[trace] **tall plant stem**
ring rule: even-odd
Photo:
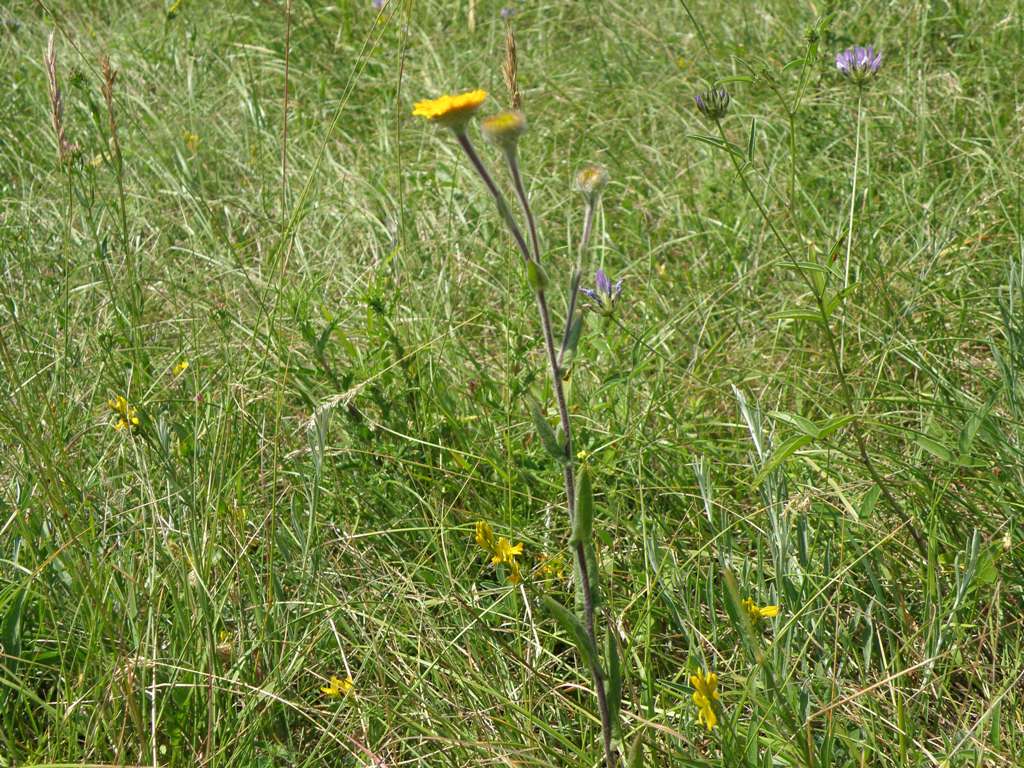
[[[499,211],[512,234],[527,264],[533,262],[541,275],[539,241],[536,225],[523,184],[515,154],[511,151],[506,154],[516,193],[524,210],[533,246],[532,252],[514,219],[507,202],[463,129],[454,133],[458,142],[494,199]],[[535,288],[535,295],[564,441],[563,474],[565,489],[567,513],[571,525],[576,515],[575,475],[573,461],[571,424],[554,339],[551,318],[542,281]],[[591,671],[601,722],[606,768],[615,768],[616,762],[612,746],[612,726],[602,671],[598,666],[592,666]],[[572,551],[581,577],[581,588],[584,606],[584,627],[592,647],[597,648],[594,626],[594,606],[590,575],[586,560],[584,543],[578,542]]]
[[[857,114],[855,134],[855,153],[850,197],[844,268],[844,276],[843,289],[848,288],[853,235],[853,230],[859,166],[862,113],[863,89],[859,87],[858,92]]]
[[[567,513],[571,525],[575,521],[576,505],[571,423],[565,395],[561,370],[561,353],[556,351],[551,320],[544,288],[542,283],[536,290],[536,297],[552,381],[558,407],[563,436],[565,452],[563,474],[567,504]],[[593,649],[597,647],[594,625],[594,608],[591,590],[592,577],[589,573],[584,542],[577,542],[573,550],[581,580],[584,610],[584,627]],[[607,702],[604,680],[601,670],[595,666],[591,670],[602,726],[603,744],[607,768],[614,768],[616,762],[612,747],[612,724]],[[510,174],[530,231],[534,260],[540,267],[540,247],[536,225],[522,179],[514,149],[506,153]],[[572,314],[567,317],[567,324],[571,323]]]
[[[558,356],[558,365],[561,372],[565,354],[569,345],[578,299],[579,287],[581,280],[584,257],[590,242],[596,210],[594,199],[588,197],[584,214],[584,224],[577,256],[577,260],[570,278],[570,283],[565,324]]]
[[[868,452],[855,392],[849,382],[834,334],[829,321],[829,311],[826,307],[823,292],[819,290],[805,268],[800,265],[792,251],[775,226],[762,203],[754,193],[744,172],[733,152],[727,150],[735,171],[750,199],[754,202],[764,221],[780,244],[788,259],[808,286],[814,297],[821,327],[825,335],[828,353],[839,382],[844,403],[853,418],[851,426],[861,461],[869,475],[879,488],[889,507],[909,530],[922,556],[927,557],[927,546],[922,536],[890,491],[887,482],[882,478]],[[727,147],[729,143],[720,121],[715,121],[722,140]]]
[[[855,152],[851,186],[844,266],[843,291],[849,287],[850,267],[853,239],[854,217],[856,205],[857,186],[859,171],[862,114],[863,94],[863,88],[859,86],[858,91],[856,126],[855,131]],[[845,359],[845,317],[840,327],[839,354],[841,359]]]

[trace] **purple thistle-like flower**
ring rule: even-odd
[[[699,111],[707,118],[714,121],[718,121],[725,117],[730,103],[730,97],[727,91],[723,88],[716,88],[694,96],[695,103]]]
[[[882,61],[882,52],[876,52],[873,46],[854,46],[836,54],[836,67],[840,74],[857,84],[862,85],[878,74]]]
[[[602,268],[598,268],[595,275],[595,289],[583,288],[579,290],[591,300],[590,308],[601,314],[611,314],[615,303],[621,294],[623,281],[619,280],[613,284],[608,276]]]

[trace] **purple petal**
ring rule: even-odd
[[[580,291],[589,298],[595,301],[598,301],[598,297],[596,292],[594,290],[586,288],[581,288]]]
[[[617,299],[621,295],[622,289],[623,280],[619,279],[615,284],[612,290],[611,294],[613,299]]]
[[[602,268],[598,268],[595,277],[595,284],[598,291],[607,295],[610,295],[611,289],[611,282],[610,280]]]

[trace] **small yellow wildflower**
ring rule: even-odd
[[[757,606],[750,597],[741,601],[742,605],[749,615],[751,622],[755,624],[762,619],[776,617],[780,611],[780,606],[776,605]]]
[[[416,102],[412,115],[423,117],[430,121],[455,129],[461,129],[486,99],[487,93],[482,88],[456,95],[445,95],[435,99],[427,99]]]
[[[173,375],[177,377],[183,373],[188,369],[190,364],[187,360],[182,360],[173,367]]]
[[[539,558],[539,572],[545,578],[563,581],[565,577],[565,564],[562,554],[551,556],[542,553]]]
[[[139,425],[140,421],[137,415],[136,409],[129,404],[125,397],[118,395],[116,398],[108,400],[108,406],[119,418],[115,426],[116,430],[133,429]]]
[[[475,541],[478,546],[490,552],[494,552],[494,540],[493,531],[490,525],[484,521],[477,521],[476,526]]]
[[[523,553],[523,544],[519,543],[514,545],[505,537],[498,538],[493,550],[492,565],[507,564],[514,567],[516,564],[515,558]]]
[[[690,676],[690,681],[695,690],[692,697],[698,711],[698,723],[704,724],[710,732],[717,723],[717,716],[715,710],[715,704],[719,699],[719,694],[717,690],[717,673],[710,672],[705,674],[702,670],[698,670],[695,674]]]
[[[332,675],[328,686],[320,688],[321,693],[328,697],[334,698],[349,694],[354,690],[354,682],[351,676],[347,676],[344,680],[334,675]]]
[[[186,130],[182,134],[183,142],[190,153],[195,154],[198,148],[200,138],[196,133]]]

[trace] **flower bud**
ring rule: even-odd
[[[592,202],[599,198],[609,179],[609,174],[603,166],[596,164],[588,164],[579,170],[575,177],[574,188]]]
[[[526,130],[527,126],[526,119],[523,113],[518,111],[503,111],[484,119],[481,124],[481,129],[485,137],[494,144],[506,150],[514,149],[519,138]]]
[[[724,118],[727,113],[730,102],[730,97],[727,91],[723,88],[715,88],[695,96],[694,100],[698,109],[706,118],[717,122]]]

